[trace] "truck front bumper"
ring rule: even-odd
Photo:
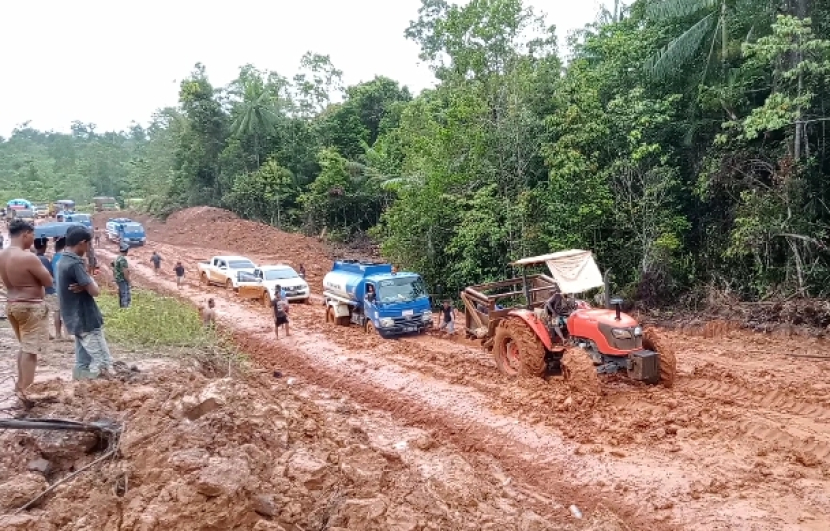
[[[413,333],[421,333],[433,327],[432,321],[418,321],[412,320],[407,322],[397,323],[391,327],[378,328],[378,332],[382,337],[392,336],[396,336]]]

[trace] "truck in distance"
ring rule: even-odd
[[[126,243],[131,246],[143,246],[146,242],[146,234],[143,225],[128,218],[112,218],[106,224],[106,236],[109,241]]]
[[[257,266],[248,258],[241,256],[214,256],[210,260],[198,262],[199,276],[201,281],[204,285],[217,284],[223,286],[229,290],[233,290],[238,289],[240,280],[239,273],[245,273],[252,274]]]
[[[383,338],[410,333],[421,333],[433,326],[430,300],[424,283],[419,274],[408,272],[394,273],[390,263],[361,262],[356,260],[341,260],[335,262],[331,271],[324,276],[323,285],[326,307],[326,321],[342,326],[353,324],[363,327],[367,333],[377,333]]]
[[[290,302],[308,302],[310,290],[308,285],[291,266],[279,264],[277,265],[265,265],[257,267],[251,274],[243,272],[239,274],[240,281],[238,287],[239,297],[245,299],[260,299],[266,307],[270,306],[275,294],[275,289],[278,284],[285,293],[286,299]]]

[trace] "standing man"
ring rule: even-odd
[[[158,251],[154,251],[150,259],[153,265],[155,274],[158,275],[159,273],[160,267],[162,260],[161,256],[156,252]]]
[[[49,341],[48,310],[44,300],[46,288],[52,288],[52,277],[36,255],[28,251],[34,240],[34,224],[20,219],[15,219],[9,225],[10,247],[0,252],[0,276],[7,290],[7,317],[20,344],[17,360],[18,371],[16,389],[25,403],[24,392],[34,381],[38,355]]]
[[[103,317],[94,298],[100,294],[99,287],[93,278],[88,274],[83,258],[91,244],[92,236],[89,230],[81,226],[70,227],[67,233],[66,240],[67,248],[58,264],[59,294],[62,317],[68,331],[75,336],[75,349],[76,361],[72,378],[78,379],[106,377],[112,370],[112,359],[102,330]]]
[[[94,232],[94,244],[96,247],[99,246],[100,242],[100,229],[99,227],[95,227]]]
[[[118,286],[119,294],[119,304],[121,308],[129,308],[131,301],[131,296],[130,273],[128,262],[126,257],[129,250],[129,245],[125,243],[120,243],[120,253],[113,263],[114,280]]]
[[[288,303],[279,293],[279,286],[275,292],[275,296],[273,299],[271,304],[274,312],[275,328],[275,335],[278,340],[279,338],[279,330],[281,326],[284,326],[286,337],[290,336],[288,310]]]
[[[299,267],[299,276],[303,279],[307,278],[306,277],[306,272],[305,268],[303,264],[300,264]]]
[[[59,315],[60,311],[56,289],[57,283],[54,279],[54,272],[52,262],[44,255],[48,244],[48,239],[44,238],[39,238],[34,241],[36,255],[45,269],[46,268],[53,280],[53,286],[45,288],[45,300],[47,308],[51,312],[55,329],[54,339],[60,339],[61,335],[61,323]]]
[[[176,277],[177,288],[180,289],[183,283],[185,272],[185,270],[181,262],[182,261],[177,261],[176,265],[174,269]]]

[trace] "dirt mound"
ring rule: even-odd
[[[517,529],[517,519],[533,523],[533,529],[549,529],[549,521],[521,505],[491,477],[482,476],[468,461],[433,441],[408,448],[401,432],[388,431],[389,438],[370,436],[357,416],[357,407],[333,398],[328,405],[299,396],[286,378],[258,375],[242,379],[209,379],[196,370],[181,368],[148,375],[131,385],[115,381],[65,383],[54,381],[36,384],[34,392],[56,396],[56,402],[35,409],[32,416],[118,421],[125,427],[119,443],[121,458],[108,460],[58,487],[33,508],[16,515],[13,511],[43,491],[50,484],[100,457],[95,438],[87,434],[18,431],[0,434],[2,508],[3,529],[253,529],[257,530],[306,529]],[[416,441],[429,440],[429,434],[422,434]]]

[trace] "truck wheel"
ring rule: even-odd
[[[231,290],[233,290],[233,283],[231,279],[227,279],[225,284],[225,288],[230,291]]]
[[[206,273],[202,273],[201,278],[202,283],[206,286],[209,286],[210,283],[208,277]]]
[[[673,386],[676,375],[676,357],[673,349],[669,346],[667,341],[663,338],[654,330],[649,328],[644,331],[643,342],[643,348],[658,353],[660,376],[660,381],[665,387],[670,388]]]
[[[271,306],[271,300],[268,292],[267,290],[263,293],[262,298],[262,300],[265,308],[270,308]]]
[[[335,320],[334,310],[330,305],[326,310],[325,322],[334,324]]]
[[[367,335],[378,335],[378,333],[371,320],[367,320],[364,330]]]
[[[571,390],[582,394],[586,394],[595,396],[599,394],[599,380],[597,375],[597,371],[590,357],[583,349],[577,348],[567,348],[561,360],[562,372],[564,379]]]
[[[495,332],[492,349],[495,362],[499,371],[508,376],[541,377],[545,374],[545,349],[541,341],[533,331],[523,322],[508,318],[500,321]]]

